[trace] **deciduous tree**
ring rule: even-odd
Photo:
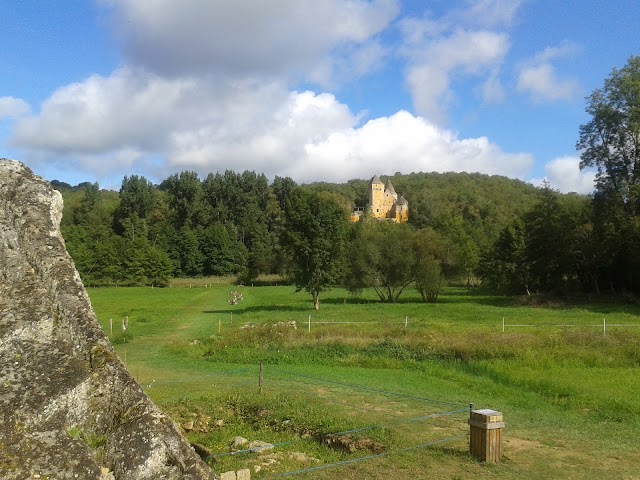
[[[321,292],[340,282],[343,272],[345,246],[348,223],[347,217],[348,213],[331,199],[321,194],[298,188],[292,192],[287,201],[285,211],[285,228],[284,243],[290,255],[293,280],[299,290],[306,290],[311,294],[314,309],[319,309],[319,296]]]

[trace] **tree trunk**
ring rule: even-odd
[[[315,310],[319,310],[319,296],[318,292],[312,292],[313,304],[314,311]]]

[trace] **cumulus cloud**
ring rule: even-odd
[[[248,80],[231,83],[215,78],[191,78],[167,79],[147,72],[123,67],[107,77],[93,75],[86,80],[60,88],[44,102],[38,115],[22,119],[15,127],[12,143],[21,147],[63,153],[75,152],[81,154],[102,153],[113,149],[132,148],[149,151],[161,151],[167,148],[170,136],[182,130],[197,129],[205,125],[214,125],[225,130],[243,132],[257,124],[256,113],[270,112],[289,94],[283,87],[273,83],[256,83]]]
[[[580,170],[579,166],[580,162],[580,158],[575,156],[563,156],[555,159],[545,165],[546,178],[549,182],[552,188],[557,189],[564,193],[574,192],[578,193],[587,194],[593,192],[596,173],[594,170]]]
[[[4,118],[16,118],[24,116],[30,112],[30,107],[24,100],[17,98],[9,96],[0,97],[0,121]]]
[[[284,85],[245,83],[230,87],[223,82],[191,80],[168,80],[123,68],[108,77],[93,76],[82,82],[61,88],[43,105],[40,114],[18,121],[13,143],[35,152],[56,152],[61,155],[73,153],[79,168],[103,174],[106,164],[111,171],[120,169],[123,175],[142,166],[148,167],[156,157],[154,168],[160,180],[178,169],[192,169],[203,173],[229,168],[258,170],[270,176],[287,175],[299,181],[324,180],[342,181],[361,176],[363,171],[476,171],[522,177],[533,164],[530,155],[504,153],[486,138],[460,139],[453,132],[442,129],[423,118],[401,111],[391,116],[373,119],[360,126],[360,117],[329,93],[289,92]]]
[[[520,92],[530,94],[533,100],[539,102],[551,102],[561,100],[569,100],[575,97],[580,91],[579,83],[574,79],[561,77],[557,72],[553,62],[558,59],[575,55],[579,50],[579,46],[571,42],[565,41],[556,46],[548,47],[534,56],[523,64],[518,74],[517,87]]]
[[[293,166],[291,172],[295,176],[315,175],[337,181],[361,176],[364,165],[373,171],[434,171],[438,172],[457,171],[478,172],[522,177],[532,165],[533,159],[529,154],[510,154],[503,152],[486,138],[460,139],[451,131],[442,129],[424,118],[415,116],[404,110],[391,116],[370,120],[361,127],[336,132],[323,141],[308,144],[305,148],[309,165]],[[306,169],[313,170],[307,173]]]
[[[180,0],[101,0],[113,9],[116,30],[128,62],[166,76],[176,76],[207,73],[238,75],[268,74],[275,75],[289,74],[293,69],[303,73],[315,69],[338,45],[365,46],[372,37],[386,28],[399,11],[398,0],[325,0],[318,2],[302,2],[295,0],[256,1],[252,0]]]

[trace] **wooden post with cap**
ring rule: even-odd
[[[482,462],[491,462],[496,463],[501,461],[502,455],[502,431],[504,427],[503,414],[500,412],[488,409],[483,409],[479,410],[471,410],[470,417],[468,422],[470,426],[470,454]]]

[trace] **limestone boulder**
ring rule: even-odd
[[[62,214],[62,196],[47,183],[18,162],[0,158],[0,479],[42,478],[71,479],[111,478],[123,479],[215,479],[214,475],[182,436],[178,428],[148,397],[128,372],[99,326],[88,297],[60,234],[59,226]]]

